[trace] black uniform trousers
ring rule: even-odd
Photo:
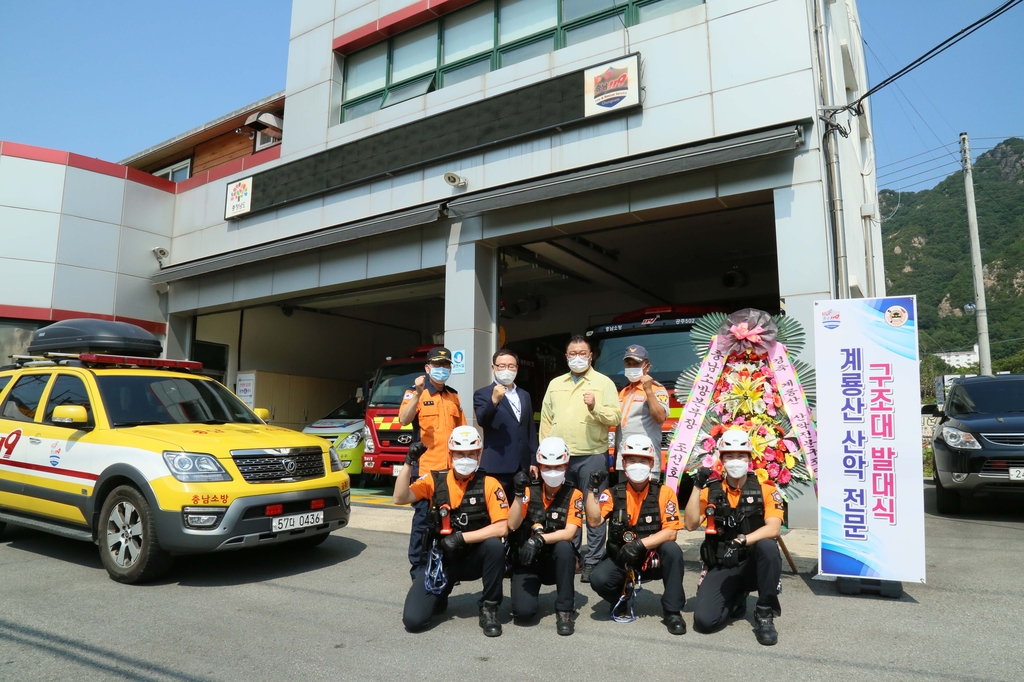
[[[661,601],[664,611],[673,613],[682,611],[685,601],[683,582],[684,561],[681,547],[674,542],[664,542],[657,549],[661,565],[656,569],[649,570],[640,574],[642,584],[661,578],[665,587]],[[621,596],[627,575],[627,569],[609,557],[602,560],[596,567],[591,577],[591,585],[595,592],[614,606]]]
[[[569,541],[561,541],[552,545],[546,546],[534,564],[524,567],[514,567],[511,582],[511,592],[512,612],[518,619],[529,620],[536,616],[538,611],[538,596],[541,585],[556,585],[555,611],[574,611],[575,577],[577,554]]]
[[[429,551],[428,538],[428,514],[430,507],[430,500],[416,500],[412,505],[414,512],[410,532],[408,555],[410,566],[410,574],[414,579],[421,566],[426,564],[426,559]],[[419,461],[411,463],[411,483],[419,478]]]
[[[425,565],[418,569],[406,598],[403,614],[403,623],[408,631],[414,632],[426,626],[433,615],[438,604],[446,601],[456,582],[465,582],[482,579],[483,590],[480,602],[487,601],[501,603],[503,595],[502,585],[505,569],[505,548],[500,538],[488,538],[482,542],[472,544],[452,555],[445,555],[443,562],[444,570],[448,581],[445,589],[439,596],[428,592],[424,583]]]
[[[770,606],[776,615],[781,615],[781,607],[778,599],[777,590],[781,575],[782,561],[777,542],[773,539],[763,539],[748,549],[748,558],[734,568],[710,568],[697,591],[694,608],[694,629],[700,632],[709,633],[722,626],[729,616],[738,594],[756,590],[758,594],[757,606]]]

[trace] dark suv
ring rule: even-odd
[[[962,496],[996,493],[1024,494],[1024,375],[976,376],[957,380],[951,388],[943,411],[934,411],[935,406],[929,406],[938,419],[933,437],[934,473],[938,512],[945,514],[959,513]]]

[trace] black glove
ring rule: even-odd
[[[528,473],[524,471],[518,471],[513,478],[514,494],[517,496],[523,496],[527,487],[530,485],[530,478]]]
[[[538,534],[531,537],[521,546],[519,556],[520,562],[523,566],[532,564],[536,560],[537,556],[546,544],[543,537]]]
[[[589,488],[596,494],[599,490],[607,475],[606,472],[600,471],[593,471],[589,477]]]
[[[707,487],[709,479],[712,473],[711,469],[707,467],[700,467],[694,477],[694,486],[699,489],[703,489]]]
[[[410,444],[405,461],[406,464],[411,464],[419,461],[420,457],[427,451],[427,447],[422,442],[418,441]]]
[[[465,547],[467,543],[465,542],[462,531],[456,531],[443,537],[440,542],[440,545],[443,552],[448,553],[456,551]]]
[[[636,568],[640,567],[648,551],[641,539],[637,538],[623,545],[620,549],[616,557],[619,562],[625,566]]]
[[[741,547],[738,544],[730,543],[727,547],[719,564],[724,568],[735,568],[740,563],[740,551]]]

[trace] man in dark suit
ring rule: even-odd
[[[474,409],[478,425],[483,433],[484,448],[480,468],[501,483],[509,500],[513,494],[513,476],[519,471],[529,471],[534,464],[538,445],[531,398],[527,392],[514,384],[518,368],[518,357],[512,350],[500,349],[492,357],[492,369],[495,379],[493,383],[474,392]]]

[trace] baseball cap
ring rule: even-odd
[[[450,350],[445,347],[436,347],[428,353],[427,361],[432,362],[443,361],[452,362],[452,354]]]
[[[648,354],[645,348],[639,345],[631,345],[626,348],[624,359],[634,359],[641,362],[649,360]]]

